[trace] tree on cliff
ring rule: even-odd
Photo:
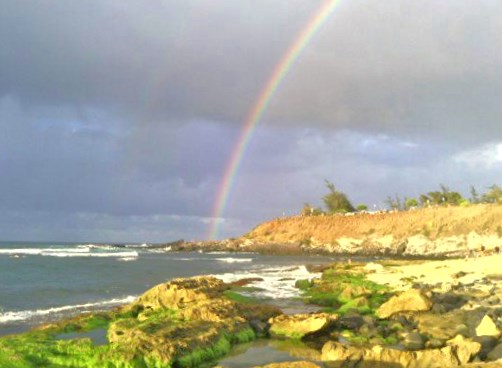
[[[465,201],[466,201],[459,192],[452,191],[446,186],[440,185],[440,191],[432,191],[425,194],[420,195],[419,199],[422,206],[435,205],[459,205]]]
[[[326,185],[329,191],[329,193],[322,198],[325,205],[328,213],[340,213],[353,212],[355,209],[352,204],[347,197],[343,192],[337,191],[333,183],[325,180]]]
[[[490,189],[490,190],[482,196],[482,202],[487,203],[498,203],[502,204],[502,188],[495,184],[488,188]]]

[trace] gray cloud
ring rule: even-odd
[[[221,177],[244,119],[280,58],[322,1],[215,0],[151,2],[129,1],[0,1],[0,210],[0,226],[10,230],[2,236],[72,239],[72,235],[99,240],[159,240],[203,237]],[[296,212],[303,202],[317,202],[325,191],[323,179],[332,180],[356,202],[377,203],[393,193],[416,195],[444,183],[465,193],[471,183],[482,189],[496,182],[500,166],[502,70],[502,53],[499,47],[502,35],[502,4],[493,0],[423,2],[344,0],[305,49],[278,90],[248,148],[222,223],[223,235],[238,235],[265,218]]]
[[[92,107],[119,114],[138,125],[153,123],[171,125],[198,118],[237,123],[241,122],[279,59],[321,1],[219,1],[208,1],[157,2],[153,3],[112,1],[60,2],[3,1],[0,17],[0,94],[12,94],[29,106],[37,105],[68,106],[78,109]],[[353,128],[402,134],[438,135],[474,144],[502,132],[502,125],[497,122],[502,114],[498,96],[502,90],[500,38],[502,33],[502,5],[493,1],[404,2],[400,0],[377,2],[359,1],[342,2],[328,21],[309,44],[274,99],[266,121],[315,125],[327,128]]]

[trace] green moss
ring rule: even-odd
[[[224,296],[229,299],[236,302],[246,304],[253,304],[257,302],[256,299],[243,295],[233,290],[227,290],[223,292]]]
[[[324,271],[320,281],[316,283],[312,283],[310,287],[306,287],[307,283],[302,283],[305,300],[310,303],[326,307],[328,312],[334,312],[340,314],[344,314],[353,308],[363,314],[373,314],[379,306],[385,302],[390,296],[386,287],[375,283],[366,279],[365,274],[350,272],[352,265],[348,265],[349,271],[340,268],[330,268]],[[356,299],[361,296],[364,296],[368,302],[361,305],[361,300]],[[354,289],[354,295],[349,291]],[[343,291],[348,288],[349,293]]]
[[[246,343],[252,341],[256,338],[256,334],[252,328],[248,327],[236,333],[231,336],[231,342],[234,344]]]
[[[371,307],[366,305],[360,306],[358,306],[357,301],[353,300],[350,301],[344,304],[339,308],[336,311],[336,313],[343,315],[349,311],[350,310],[357,310],[359,313],[364,314],[369,314],[372,312],[372,308],[369,308]]]
[[[300,279],[295,282],[295,287],[301,290],[308,290],[311,286],[312,288],[312,283],[310,280],[306,279]]]
[[[205,348],[197,348],[187,353],[176,360],[173,367],[180,368],[189,368],[201,366],[200,365],[205,362],[209,362],[213,361],[218,358],[225,355],[229,352],[231,348],[231,344],[229,340],[223,335],[217,342],[216,344],[211,347]]]

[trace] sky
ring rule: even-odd
[[[0,0],[0,240],[127,242],[160,242],[205,239],[222,177],[247,116],[279,61],[320,6],[322,0],[180,0],[146,1],[126,0],[46,1]],[[348,195],[354,204],[365,203],[371,208],[383,208],[386,196],[418,196],[444,184],[468,197],[471,184],[481,192],[494,183],[502,185],[502,2],[495,0],[464,1],[342,0],[302,52],[273,97],[247,147],[220,222],[219,238],[240,236],[264,220],[298,213],[305,202],[321,206],[327,179]]]

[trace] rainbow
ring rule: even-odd
[[[287,51],[280,60],[264,87],[261,91],[253,107],[245,120],[242,130],[232,152],[231,157],[227,164],[225,172],[219,187],[212,214],[207,239],[213,239],[217,238],[220,220],[224,211],[240,165],[245,152],[254,131],[276,92],[295,62],[314,36],[333,12],[341,0],[327,0],[323,4],[311,18],[289,47]]]

